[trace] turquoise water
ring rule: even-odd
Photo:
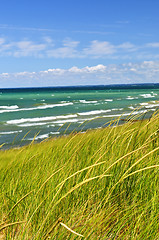
[[[144,85],[130,86],[126,86],[88,87],[83,87],[79,88],[75,87],[67,88],[51,88],[29,89],[0,89],[0,145],[4,143],[6,144],[2,148],[7,148],[24,145],[30,143],[35,136],[35,141],[40,141],[46,138],[70,133],[74,130],[78,131],[80,130],[84,131],[89,128],[97,128],[101,127],[112,119],[114,119],[122,115],[122,118],[127,117],[133,110],[133,114],[143,113],[149,117],[159,106],[159,85]]]

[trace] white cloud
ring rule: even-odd
[[[82,71],[83,70],[75,66],[74,66],[68,70],[69,72],[74,73],[81,73]]]
[[[0,88],[7,87],[32,87],[55,86],[60,86],[83,85],[96,85],[101,84],[101,85],[129,83],[159,83],[159,62],[151,61],[145,61],[140,63],[129,63],[118,65],[114,64],[105,66],[105,65],[100,64],[96,66],[87,66],[83,68],[78,68],[77,66],[67,69],[63,69],[57,68],[49,69],[45,71],[35,72],[23,72],[8,74],[10,73],[4,73],[0,74]]]
[[[72,58],[76,57],[77,53],[76,55],[77,51],[73,48],[69,47],[62,47],[60,48],[49,50],[46,52],[47,56],[51,58]]]
[[[67,70],[70,72],[73,73],[91,73],[100,72],[104,72],[106,68],[107,67],[101,64],[99,64],[99,65],[91,67],[85,66],[87,67],[81,68],[81,69],[75,66]]]
[[[63,41],[63,45],[69,48],[76,48],[79,44],[81,42],[77,41],[73,41],[69,38],[68,38]]]
[[[0,45],[4,44],[5,40],[4,38],[0,38]]]
[[[9,56],[16,57],[21,58],[19,57],[50,58],[56,58],[60,59],[77,58],[75,59],[83,58],[87,58],[92,59],[96,58],[107,59],[119,59],[135,60],[137,59],[141,61],[144,60],[150,60],[159,59],[159,52],[157,52],[159,47],[159,42],[149,43],[138,46],[130,42],[125,42],[116,45],[110,42],[106,41],[102,41],[94,40],[88,43],[87,46],[82,46],[81,42],[77,41],[67,38],[60,42],[54,40],[47,35],[38,41],[33,41],[26,39],[19,41],[9,41],[4,38],[0,38],[0,57]]]
[[[13,56],[18,57],[32,56],[36,56],[37,54],[37,57],[39,53],[46,49],[46,44],[36,44],[31,41],[20,41],[14,44],[14,45],[16,48],[13,54]]]
[[[39,32],[56,32],[56,31],[60,32],[58,31],[62,32],[66,31],[61,29],[61,30],[54,29],[50,28],[52,29],[45,28],[41,28],[27,27],[21,27],[10,25],[4,24],[0,24],[0,29],[12,30],[23,31]]]
[[[129,52],[136,51],[138,48],[133,44],[129,42],[125,42],[117,46],[118,50],[119,49],[125,50]]]
[[[152,42],[154,43],[150,43],[146,44],[147,47],[158,48],[159,48],[159,42]]]
[[[9,42],[9,43],[5,41],[2,39],[0,46],[0,56],[8,56],[21,57],[25,57],[30,56],[39,57],[40,53],[43,54],[43,53],[47,47],[47,44],[45,43],[33,43],[35,42],[24,40],[26,41]]]
[[[0,46],[0,52],[1,56],[6,55],[6,56],[10,55],[11,52],[10,51],[13,46],[13,43],[6,43],[5,40],[2,39]]]
[[[48,36],[44,36],[46,37],[43,37],[44,41],[47,43],[52,45],[53,47],[54,44],[53,39]]]
[[[64,74],[66,70],[58,68],[54,69],[49,69],[45,71],[41,71],[40,74],[44,75],[42,74],[46,75],[44,74],[56,75],[60,75]]]
[[[101,41],[96,40],[92,41],[90,46],[89,47],[84,49],[83,51],[86,56],[92,55],[91,56],[99,57],[107,55],[111,55],[116,52],[115,46],[110,43],[106,41]]]
[[[66,33],[64,34],[72,32],[73,33],[77,33],[92,34],[107,35],[114,34],[114,32],[97,31],[83,30],[76,30],[78,29],[69,31],[66,29],[61,29],[57,28],[59,29],[53,28],[55,29],[51,28],[50,29],[48,28],[42,28],[26,27],[20,27],[11,25],[1,24],[0,25],[0,29],[12,30],[29,32],[38,32],[53,33],[55,32]],[[113,25],[109,25],[110,28],[110,26],[112,27]],[[98,27],[100,27],[99,25]]]
[[[74,58],[78,56],[79,57],[77,49],[76,49],[80,42],[78,41],[72,41],[72,40],[68,38],[63,41],[63,46],[59,48],[56,48],[50,49],[46,51],[46,55],[49,57],[60,58]]]
[[[83,69],[83,70],[87,70],[87,71],[92,73],[97,72],[104,72],[106,70],[106,66],[105,66],[101,64],[99,64],[99,65],[91,67],[88,67],[88,66],[84,68]]]
[[[19,43],[18,41],[15,45],[21,50],[36,51],[43,50],[47,47],[46,46],[45,44],[34,44],[33,42],[29,41],[20,41]]]

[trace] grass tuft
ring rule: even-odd
[[[159,207],[158,201],[159,189],[159,115],[156,111],[149,120],[143,120],[142,116],[135,117],[132,111],[131,116],[124,120],[124,124],[116,126],[120,121],[120,118],[116,119],[109,123],[109,126],[101,129],[89,130],[85,133],[80,133],[73,132],[70,135],[57,138],[49,139],[38,144],[34,143],[35,138],[30,145],[19,148],[0,151],[0,183],[1,187],[0,192],[0,238],[9,240],[13,239],[22,240],[71,239],[69,240],[78,239],[102,240],[115,239],[147,239],[145,240],[159,239],[159,223],[158,219]]]

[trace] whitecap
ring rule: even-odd
[[[141,106],[143,106],[148,109],[149,108],[159,107],[159,103],[156,103],[156,101],[151,101],[151,103],[140,103]],[[154,103],[154,104],[153,105],[153,103]]]
[[[112,102],[114,100],[112,99],[105,99],[106,102]]]
[[[108,112],[111,112],[111,110],[92,110],[94,111],[84,112],[79,113],[77,114],[81,116],[90,115],[95,115]]]
[[[39,135],[34,138],[29,138],[26,140],[33,140],[44,139],[49,137],[49,134],[42,134],[44,135]]]
[[[94,100],[90,101],[84,100],[79,100],[80,103],[86,104],[90,104],[97,103],[97,101],[92,101]]]
[[[145,98],[154,98],[156,96],[149,94],[141,94],[139,95]]]
[[[60,134],[60,132],[50,132],[51,135],[56,135]]]
[[[0,132],[0,135],[6,135],[18,133],[22,132],[22,130],[18,130],[20,131],[16,131],[4,132]]]
[[[29,108],[25,110],[31,110],[44,109],[57,107],[61,107],[70,105],[74,105],[73,104],[71,101],[70,103],[66,103],[52,104],[47,104],[41,105],[35,108]]]
[[[159,107],[159,104],[150,104],[146,106],[144,107],[147,108]]]
[[[38,123],[36,122],[46,121],[50,121],[58,119],[63,119],[72,118],[76,118],[77,116],[77,114],[71,114],[73,115],[69,114],[71,115],[65,115],[53,116],[45,117],[29,118],[24,118],[12,120],[9,120],[5,123],[10,124],[19,124],[27,122],[34,122]]]
[[[11,105],[13,106],[0,106],[0,109],[5,109],[10,110],[11,109],[12,110],[20,108],[16,105]]]
[[[73,104],[71,101],[70,103],[66,103],[52,104],[46,104],[31,108],[23,108],[19,109],[18,107],[18,109],[14,108],[2,110],[0,110],[0,113],[11,112],[23,111],[27,111],[38,110],[38,109],[43,110],[48,108],[61,107],[70,105],[74,105]]]
[[[122,108],[114,108],[110,110],[114,111],[122,111],[124,109]]]
[[[112,115],[114,114],[110,115],[105,115],[101,117],[105,118],[114,118],[124,116],[138,115],[139,114],[148,112],[146,111],[148,110],[144,110],[142,111],[137,111],[132,113],[132,112],[120,114],[116,114]]]
[[[136,98],[134,98],[130,96],[129,96],[125,99],[130,100],[134,100]]]
[[[148,103],[140,103],[141,107],[142,106],[148,105]]]

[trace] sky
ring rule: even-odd
[[[159,83],[159,32],[158,28],[159,20],[159,0],[70,0],[29,0],[25,1],[19,0],[2,0],[0,4],[0,88],[28,87],[67,86],[74,85],[97,85],[120,84],[143,83]]]

